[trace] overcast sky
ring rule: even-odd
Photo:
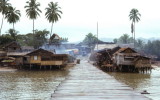
[[[53,28],[53,32],[58,34],[61,37],[68,37],[70,42],[83,40],[86,34],[90,33],[90,32],[96,35],[97,31],[96,26],[98,20],[99,28],[99,38],[117,38],[121,36],[122,34],[126,33],[130,35],[131,37],[131,21],[130,21],[128,16],[131,9],[134,8],[138,9],[141,14],[141,21],[139,21],[136,25],[136,37],[150,38],[151,37],[160,37],[160,5],[159,7],[160,1],[158,0],[36,0],[41,4],[40,8],[42,11],[41,15],[35,22],[35,29],[41,30],[46,29],[50,31],[51,25],[45,18],[44,12],[45,13],[45,9],[48,5],[48,3],[52,1],[54,2],[58,2],[59,7],[60,6],[63,13],[61,16],[62,17],[58,22],[54,24]],[[12,0],[8,1],[12,4],[12,6],[21,11],[21,16],[20,21],[15,24],[15,29],[19,31],[19,34],[24,34],[32,32],[32,20],[28,19],[26,15],[24,7],[26,4],[26,0]],[[5,21],[4,20],[3,30],[2,28],[2,33],[4,33],[10,28],[13,26]],[[0,18],[2,18],[1,14]],[[1,19],[0,22],[1,24]]]

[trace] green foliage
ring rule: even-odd
[[[52,23],[51,27],[50,38],[52,34],[53,24],[53,23],[57,22],[60,17],[61,19],[61,15],[59,14],[62,14],[62,11],[58,10],[62,8],[60,6],[59,8],[57,1],[56,3],[50,2],[48,5],[47,9],[46,7],[46,11],[45,15],[48,21]]]
[[[10,0],[0,0],[0,11],[2,14],[2,20],[0,30],[0,34],[1,36],[1,32],[3,24],[4,16],[6,13],[7,11],[8,13],[8,7],[12,6],[11,5],[11,4],[7,2]]]
[[[139,12],[137,9],[133,8],[134,9],[131,9],[129,16],[129,17],[132,22],[131,27],[132,37],[134,37],[134,45],[134,47],[136,43],[135,42],[136,42],[135,35],[135,23],[139,21],[140,19],[141,14]],[[134,36],[133,35],[134,33]]]
[[[123,34],[120,38],[116,39],[115,37],[114,41],[113,39],[114,43],[122,44],[125,44],[132,43],[133,39],[132,37],[131,37],[127,34]]]
[[[40,3],[38,2],[35,1],[37,0],[30,0],[26,2],[28,4],[24,7],[26,8],[26,13],[27,17],[29,17],[31,19],[35,19],[39,16],[41,15],[38,13],[41,13],[41,11],[38,7],[40,6]]]
[[[157,40],[153,41],[147,41],[149,42],[145,45],[144,49],[147,54],[155,55],[159,58],[157,59],[160,60],[160,54],[159,49],[160,51],[160,40]]]
[[[129,15],[130,21],[131,19],[133,23],[137,22],[141,19],[140,18],[141,15],[137,9],[133,8],[133,10],[132,8]]]
[[[0,38],[0,47],[2,47],[6,44],[10,43],[11,42],[15,40],[8,34],[4,34],[6,35],[1,35]]]
[[[83,41],[83,43],[89,46],[89,47],[94,46],[97,42],[101,42],[102,41],[98,40],[96,36],[91,33],[88,33]]]
[[[9,29],[6,33],[10,35],[13,40],[16,41],[17,39],[17,37],[18,31],[17,31],[13,29]]]
[[[50,32],[46,30],[40,31],[41,30],[37,30],[36,29],[35,34],[29,33],[23,36],[22,34],[20,41],[22,39],[24,40],[20,42],[22,43],[20,44],[24,44],[29,46],[33,46],[34,48],[38,48],[43,45],[43,44],[47,42],[47,37],[49,33]]]
[[[15,10],[17,9],[10,6],[9,8],[8,6],[8,12],[6,12],[6,14],[5,18],[6,18],[8,22],[13,24],[13,30],[14,28],[14,23],[15,23],[20,20],[20,15],[21,17],[20,10]]]
[[[28,17],[33,20],[33,35],[34,33],[34,20],[39,16],[41,15],[38,13],[41,13],[41,11],[38,7],[40,6],[40,3],[38,2],[35,1],[37,0],[30,0],[26,2],[28,4],[24,7],[26,8],[26,13],[27,17]]]
[[[45,9],[47,10],[45,14],[46,17],[48,21],[53,23],[59,20],[57,19],[62,17],[59,15],[62,14],[62,11],[58,10],[61,9],[58,5],[57,1],[56,3],[51,2],[47,5],[49,6]]]
[[[68,38],[62,38],[61,36],[60,42],[68,42]]]

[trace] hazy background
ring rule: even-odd
[[[54,2],[58,2],[59,6],[63,9],[61,9],[63,13],[61,16],[62,17],[58,22],[54,24],[53,28],[53,32],[58,34],[59,36],[64,37],[68,37],[70,42],[74,42],[79,41],[84,39],[85,35],[89,33],[90,32],[94,34],[98,33],[97,32],[96,26],[98,20],[99,26],[99,38],[117,38],[121,36],[122,34],[126,33],[130,35],[131,37],[131,21],[130,21],[128,16],[131,9],[134,8],[138,9],[141,15],[141,20],[140,22],[136,24],[136,37],[149,38],[153,37],[158,38],[160,38],[160,27],[159,29],[160,23],[160,5],[159,7],[160,1],[158,0],[38,0],[36,1],[41,3],[40,9],[42,10],[41,16],[35,21],[35,29],[41,30],[46,29],[50,31],[51,25],[45,18],[45,12],[46,12],[45,8],[48,7],[48,3],[52,1]],[[20,21],[15,24],[15,29],[19,31],[19,34],[24,34],[32,32],[32,20],[28,19],[24,8],[25,5],[27,0],[11,0],[9,1],[12,5],[12,6],[21,11],[21,16]],[[12,24],[7,23],[5,19],[4,24],[2,30],[2,34],[6,34],[4,33],[10,28],[12,28]],[[0,13],[0,18],[3,18],[2,17]],[[0,24],[1,23],[1,19],[0,20]]]

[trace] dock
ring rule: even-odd
[[[94,66],[84,59],[85,60],[81,60],[81,63],[76,65],[76,66],[71,69],[70,68],[70,73],[66,78],[57,88],[51,95],[51,100],[152,100],[150,99],[139,93],[138,93],[128,86],[118,81],[113,77],[109,75],[101,70]]]

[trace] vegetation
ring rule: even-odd
[[[0,11],[2,14],[2,20],[0,30],[0,34],[1,36],[1,32],[3,24],[4,17],[7,11],[8,11],[8,6],[9,8],[11,4],[7,2],[10,0],[0,0]]]
[[[88,45],[90,47],[96,46],[94,45],[97,43],[103,42],[99,40],[98,40],[96,36],[91,33],[88,33],[83,41],[83,44]]]
[[[6,16],[5,17],[10,24],[13,24],[13,30],[16,30],[14,28],[14,24],[18,21],[20,20],[20,15],[21,17],[20,10],[16,10],[16,8],[14,8],[11,6],[9,7],[8,8],[8,12],[6,12]]]
[[[47,5],[49,6],[45,9],[47,10],[45,14],[46,17],[50,24],[50,21],[52,23],[51,27],[50,38],[52,35],[53,23],[57,22],[59,18],[61,18],[60,14],[62,14],[62,11],[58,10],[61,9],[58,5],[57,1],[56,3],[51,2]]]
[[[160,52],[159,54],[160,46],[160,40],[158,40],[150,41],[150,40],[146,43],[142,40],[141,39],[137,39],[136,41],[135,39],[135,44],[136,48],[135,49],[139,52],[144,53],[150,56],[152,55],[153,56],[157,56],[157,60],[160,60]],[[114,43],[123,44],[127,44],[132,43],[132,37],[131,37],[127,34],[123,34],[120,38],[116,39],[114,39]]]
[[[137,9],[133,8],[134,9],[131,9],[129,16],[129,17],[132,22],[131,26],[132,38],[134,33],[134,47],[135,45],[135,23],[139,21],[140,19],[140,17],[141,15]]]
[[[35,1],[37,0],[30,0],[26,2],[28,4],[24,7],[26,8],[26,13],[27,17],[28,17],[33,20],[33,35],[34,33],[34,20],[39,16],[41,15],[38,13],[41,13],[41,11],[38,7],[40,6],[40,3],[38,2]]]

